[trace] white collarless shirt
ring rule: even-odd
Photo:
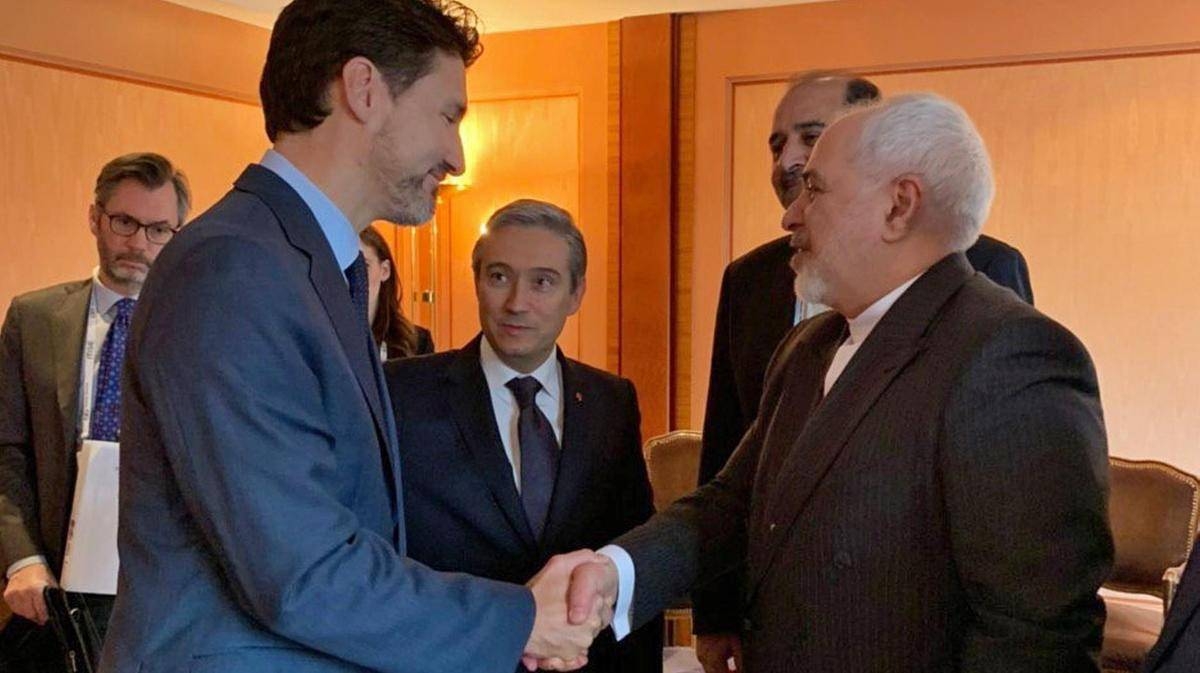
[[[834,384],[846,368],[860,347],[883,317],[890,309],[896,301],[924,272],[921,273],[891,291],[879,299],[856,317],[848,320],[848,336],[835,353],[832,361],[825,375],[823,392],[827,395]]]
[[[556,350],[551,352],[547,359],[529,374],[523,374],[504,364],[485,336],[480,342],[480,363],[488,386],[491,403],[501,441],[512,468],[514,482],[519,492],[521,487],[520,454],[518,423],[520,410],[513,392],[506,387],[507,382],[514,378],[531,376],[538,380],[542,387],[535,397],[536,404],[550,422],[560,447],[562,442],[563,415],[562,388],[562,373]]]

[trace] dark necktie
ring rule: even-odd
[[[549,421],[535,403],[536,394],[543,388],[535,377],[527,376],[514,378],[505,384],[513,393],[519,406],[518,437],[520,452],[521,499],[529,522],[536,538],[540,539],[544,529],[558,468],[559,449],[553,428]]]
[[[94,439],[108,441],[117,441],[119,437],[121,396],[120,379],[129,331],[130,319],[135,306],[135,300],[125,297],[115,304],[116,314],[108,331],[102,347],[97,377],[96,394],[90,428],[90,436]]]
[[[351,299],[358,313],[365,325],[368,318],[368,282],[366,265],[364,255],[360,252],[353,263],[344,271],[348,282]]]

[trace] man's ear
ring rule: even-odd
[[[919,177],[912,174],[905,174],[895,179],[890,186],[889,192],[891,199],[890,209],[885,218],[885,223],[883,235],[885,242],[892,243],[900,241],[911,233],[917,213],[923,201],[923,186]]]
[[[387,91],[386,84],[383,80],[382,74],[370,60],[360,55],[350,59],[343,65],[340,78],[333,81],[331,95],[340,97],[351,117],[365,125],[371,125],[374,120],[382,118],[378,113],[384,101],[382,93]]]
[[[93,235],[99,235],[99,227],[100,209],[98,205],[93,203],[89,207],[88,215],[89,223],[89,229]]]

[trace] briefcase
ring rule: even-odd
[[[101,640],[86,604],[80,596],[69,593],[58,587],[45,587],[43,593],[49,617],[49,622],[62,648],[66,669],[70,673],[94,673],[98,666],[98,658]]]

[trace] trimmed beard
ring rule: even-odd
[[[802,265],[796,273],[793,283],[794,292],[797,298],[804,302],[827,305],[828,284],[823,277],[813,270],[811,263]]]

